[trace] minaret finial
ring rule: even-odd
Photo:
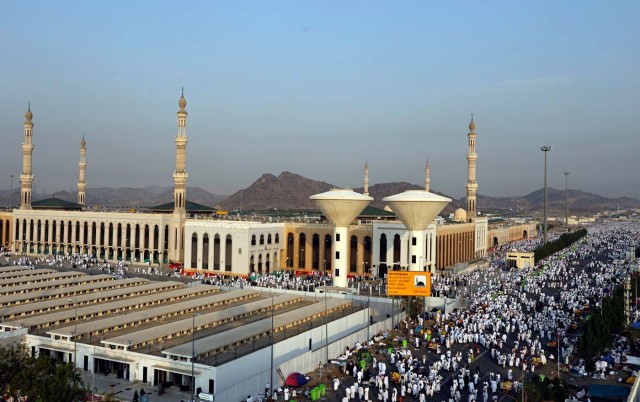
[[[184,97],[184,87],[181,87],[181,96]]]
[[[30,100],[28,103],[28,111],[30,111]]]

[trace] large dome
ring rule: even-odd
[[[467,214],[466,210],[463,209],[463,208],[459,208],[455,210],[453,219],[458,222],[466,222]]]

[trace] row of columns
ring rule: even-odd
[[[93,247],[102,249],[111,248],[116,249],[145,251],[162,253],[165,248],[165,230],[168,230],[168,226],[139,224],[116,222],[66,220],[35,219],[16,219],[14,223],[15,233],[15,249],[22,252],[31,253],[31,247],[35,245],[37,253],[40,245],[45,251],[47,246],[79,246],[87,253]],[[127,226],[129,226],[129,243],[127,246]],[[156,242],[155,228],[159,229]],[[111,236],[109,236],[109,228],[112,224]],[[138,226],[138,235],[136,238],[136,226]],[[145,226],[149,228],[145,236]],[[120,242],[118,242],[118,232],[120,236]],[[48,253],[52,252],[50,247]]]
[[[314,270],[323,271],[331,271],[335,244],[332,233],[320,232],[322,233],[294,232],[288,232],[285,236],[285,244],[281,262],[284,269]],[[346,238],[341,241],[346,241],[347,247],[347,273],[351,274],[364,275],[371,272],[371,266],[373,249],[372,238],[370,235],[355,234],[351,233]],[[314,235],[318,235],[318,258],[314,266],[314,244],[313,246]],[[356,237],[355,260],[355,270],[353,270],[353,255],[352,238]],[[366,250],[365,242],[369,241],[369,251]]]
[[[438,232],[437,239],[436,268],[439,269],[461,262],[469,261],[475,257],[475,230],[452,233],[442,233]]]
[[[12,239],[12,219],[8,218],[0,218],[0,246],[4,247],[9,248],[11,247]]]

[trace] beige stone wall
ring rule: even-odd
[[[527,223],[511,225],[504,224],[498,225],[490,225],[487,237],[487,244],[489,248],[491,248],[510,242],[527,238],[532,238],[536,236],[536,225],[535,221],[530,223]]]
[[[440,270],[448,266],[461,262],[469,261],[474,258],[476,253],[475,248],[475,223],[466,223],[462,224],[458,224],[442,225],[437,227],[436,248],[436,269]]]
[[[12,212],[6,211],[8,212],[0,212],[0,245],[5,247],[11,249],[12,245],[13,233],[13,216]]]

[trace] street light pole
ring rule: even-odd
[[[552,146],[543,146],[539,149],[544,152],[544,199],[543,222],[543,245],[547,243],[547,154],[552,148]]]
[[[194,311],[193,313],[192,318],[192,344],[191,367],[191,379],[192,397],[192,401],[195,401],[195,384],[196,386],[195,379],[194,365],[195,363],[195,319],[197,315]]]
[[[269,393],[272,394],[273,385],[274,351],[274,297],[275,295],[273,291],[271,293],[271,346],[270,355],[271,353],[270,368]]]
[[[568,218],[568,175],[571,173],[568,171],[564,171],[566,172],[563,172],[565,176],[565,221],[567,233],[569,231]]]
[[[72,302],[73,300],[75,309],[74,330],[73,336],[74,342],[74,365],[77,364],[77,356],[76,358],[77,352],[77,331],[78,311],[78,305],[77,298],[73,298],[75,299],[70,299],[67,301]]]

